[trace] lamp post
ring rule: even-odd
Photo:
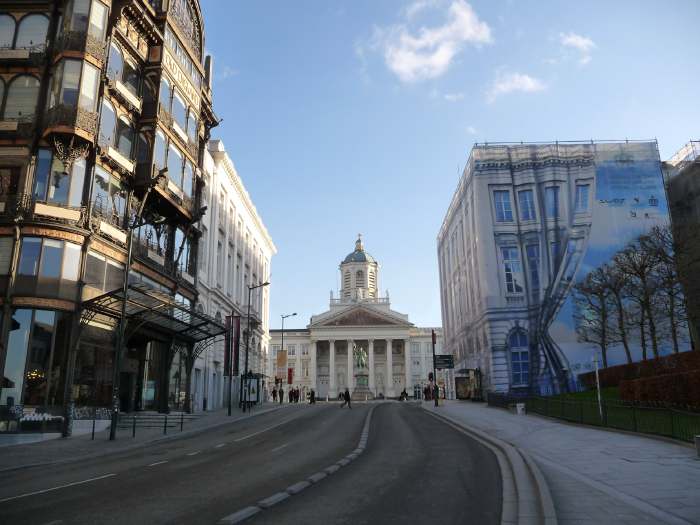
[[[243,401],[243,383],[248,377],[248,372],[249,348],[251,332],[251,324],[250,315],[252,291],[255,289],[261,288],[269,285],[269,282],[265,282],[260,284],[252,286],[248,285],[248,296],[247,319],[246,342],[245,361],[244,374],[242,377],[240,388],[240,398],[243,402],[243,411],[246,412],[247,406],[247,388],[246,391],[246,400]]]
[[[284,320],[289,317],[295,316],[298,314],[295,312],[291,314],[281,315],[281,351],[284,351]]]
[[[126,310],[130,270],[133,247],[133,231],[147,224],[159,224],[165,221],[165,217],[153,216],[150,221],[142,218],[145,205],[151,190],[167,175],[167,167],[160,170],[157,175],[148,180],[145,186],[145,193],[131,223],[127,211],[126,223],[127,237],[126,241],[127,247],[127,255],[122,286],[122,296],[121,313],[116,340],[114,366],[112,396],[112,413],[109,440],[115,440],[118,421],[119,405],[119,389],[122,348],[126,323]],[[133,190],[131,190],[129,197],[133,196]]]

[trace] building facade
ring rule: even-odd
[[[341,287],[336,299],[331,291],[329,310],[312,317],[306,329],[271,330],[271,358],[267,374],[281,382],[284,390],[297,386],[304,394],[313,389],[317,396],[333,398],[348,388],[355,398],[398,397],[404,389],[412,397],[428,384],[428,373],[432,371],[432,329],[437,333],[436,353],[442,353],[442,330],[438,328],[418,328],[410,322],[407,315],[391,310],[388,290],[383,297],[379,293],[380,265],[364,248],[361,238],[357,239],[354,251],[347,255],[339,266]],[[447,375],[441,374],[446,384],[450,383]],[[269,391],[275,384],[268,384]]]
[[[204,154],[202,204],[208,208],[200,224],[202,234],[199,244],[198,290],[199,294],[198,309],[222,322],[229,315],[239,322],[242,336],[247,327],[248,303],[248,287],[270,281],[271,259],[277,250],[221,140],[211,140]],[[224,340],[220,337],[198,355],[195,365],[193,391],[195,409],[214,409],[222,406],[227,390],[227,380],[224,375]],[[266,286],[252,291],[251,298],[251,332],[248,369],[266,383],[270,380],[267,376],[270,341],[269,320],[270,288]],[[245,370],[245,338],[241,337],[233,370]],[[232,399],[237,403],[238,383],[234,378]]]
[[[197,346],[222,330],[221,324],[197,312],[196,260],[199,231],[202,156],[216,118],[212,110],[209,62],[204,56],[204,26],[197,0],[99,0],[31,1],[3,2],[0,9],[0,263],[2,293],[0,419],[15,418],[14,427],[27,413],[72,414],[68,407],[131,410],[188,409],[188,380]]]
[[[669,220],[657,144],[653,142],[576,143],[475,145],[437,237],[442,312],[446,346],[455,356],[457,368],[482,370],[484,388],[494,391],[549,393],[577,388],[575,375],[591,369],[596,346],[579,340],[575,321],[580,312],[572,299],[572,287],[591,271],[604,265],[638,235]],[[626,355],[617,343],[608,351],[610,364],[619,364]],[[640,359],[639,342],[631,337],[628,345],[635,359]]]

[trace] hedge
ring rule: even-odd
[[[622,381],[629,381],[638,379],[677,374],[681,372],[700,370],[700,351],[687,351],[658,358],[645,360],[634,363],[614,366],[599,370],[600,383],[601,387],[613,387],[620,386]],[[579,376],[580,381],[589,388],[594,388],[596,385],[595,372],[588,372]]]
[[[624,400],[647,406],[661,405],[665,406],[688,407],[694,409],[700,409],[700,370],[694,370],[686,372],[659,375],[655,377],[648,377],[631,380],[624,380],[620,382],[620,397]]]

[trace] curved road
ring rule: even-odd
[[[335,463],[356,448],[370,405],[361,404],[350,410],[331,404],[291,406],[198,435],[100,458],[51,467],[37,467],[4,474],[0,486],[0,523],[46,525],[108,523],[148,524],[163,523],[216,523],[222,518],[255,503]],[[500,522],[501,490],[497,460],[488,449],[428,415],[415,405],[406,403],[379,404],[373,413],[366,450],[357,460],[299,494],[256,515],[250,523],[378,523],[423,523],[437,519],[441,523],[496,523]]]

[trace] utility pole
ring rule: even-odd
[[[434,330],[432,330],[432,344],[433,366],[433,375],[434,387],[433,392],[435,407],[439,406],[438,401],[439,394],[439,390],[437,381],[436,368],[436,356],[435,352],[436,342],[436,334]]]

